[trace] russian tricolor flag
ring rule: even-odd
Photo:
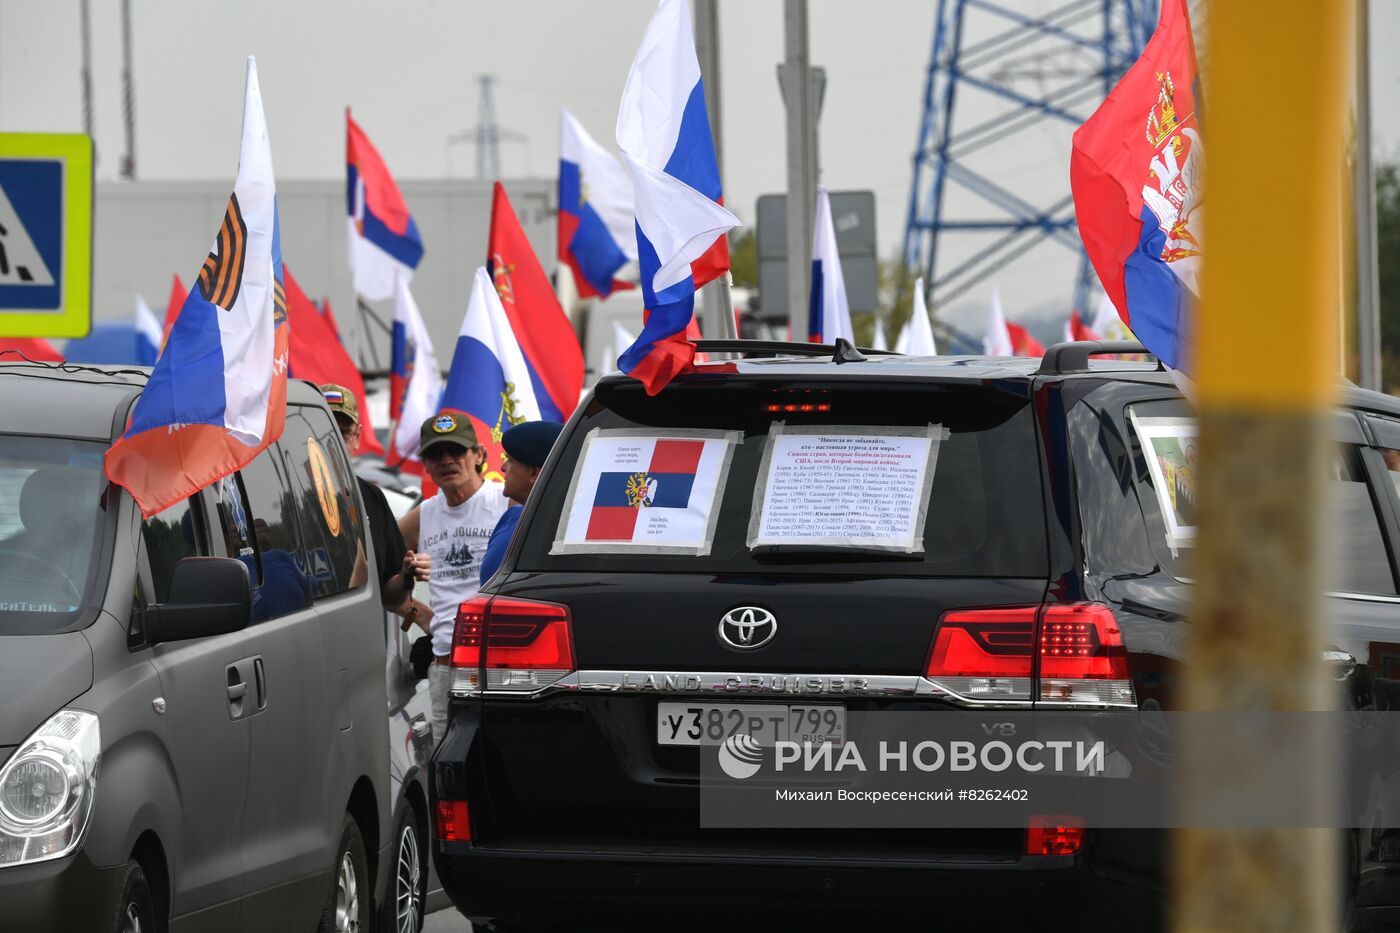
[[[640,338],[619,358],[619,368],[642,381],[650,395],[659,392],[674,376],[691,365],[695,348],[684,336],[693,315],[695,290],[729,270],[727,232],[741,223],[724,207],[717,163],[686,0],[661,0],[644,36],[625,85],[615,135],[633,182],[639,266],[646,318]]]
[[[430,336],[406,281],[400,278],[395,284],[395,314],[392,334],[390,388],[390,417],[394,427],[390,444],[391,464],[418,460],[417,449],[421,424],[438,410],[442,387],[437,360]]]
[[[1190,315],[1196,298],[1201,254],[1203,149],[1196,106],[1197,63],[1186,0],[1163,0],[1158,26],[1141,56],[1100,106],[1073,136],[1070,173],[1078,227],[1088,256],[1122,321],[1152,354],[1172,369],[1186,369]]]
[[[254,59],[248,59],[242,141],[237,179],[214,244],[176,320],[165,347],[136,405],[126,432],[105,455],[105,471],[111,481],[129,490],[147,518],[245,465],[282,434],[285,411],[288,335],[274,175],[269,142]]]
[[[620,268],[637,259],[631,179],[616,157],[597,144],[569,111],[561,110],[558,240],[559,259],[571,268],[580,296],[607,298],[614,289],[630,289],[632,284],[613,278]]]
[[[809,321],[809,341],[816,343],[833,343],[838,337],[854,343],[854,337],[827,189],[819,185],[817,192]]]
[[[464,413],[471,419],[479,443],[487,448],[486,474],[498,473],[502,465],[501,435],[513,425],[541,419],[542,410],[526,360],[491,276],[485,268],[477,268],[468,307],[456,345],[446,387],[439,407]]]
[[[140,365],[153,366],[159,357],[162,341],[162,330],[160,322],[142,296],[137,295],[134,322],[137,361]]]
[[[347,192],[349,260],[354,290],[368,300],[388,299],[395,294],[395,281],[401,276],[410,279],[423,254],[423,246],[419,232],[400,192],[381,157],[368,138],[352,119],[347,107]]]

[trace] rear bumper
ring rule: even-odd
[[[0,869],[0,929],[36,933],[107,929],[116,914],[124,865],[101,869],[91,864],[83,850],[62,859]]]
[[[1094,870],[1082,856],[968,860],[828,855],[801,858],[780,851],[712,852],[660,848],[624,850],[550,845],[532,848],[434,842],[434,860],[443,885],[459,910],[477,923],[488,919],[556,925],[562,929],[655,929],[661,917],[667,930],[713,927],[719,919],[765,918],[785,928],[799,920],[822,930],[838,918],[870,929],[873,922],[959,920],[967,930],[998,929],[1008,916],[1020,916],[1039,929],[1058,929],[1057,918],[1076,931],[1161,928],[1160,896],[1153,890],[1111,880]]]

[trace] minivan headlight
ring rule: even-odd
[[[81,841],[92,810],[96,774],[101,748],[99,720],[94,713],[76,710],[62,710],[52,716],[22,744],[0,770],[0,868],[63,857],[75,850]]]

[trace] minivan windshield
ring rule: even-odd
[[[37,634],[59,631],[70,624],[86,602],[92,582],[104,484],[102,461],[106,444],[61,438],[0,436],[0,635]]]

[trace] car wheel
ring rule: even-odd
[[[371,926],[371,886],[368,873],[366,853],[361,834],[355,821],[347,814],[345,819],[333,869],[332,882],[319,927],[320,933],[369,933]]]
[[[428,877],[425,859],[425,837],[412,804],[406,805],[395,829],[394,842],[391,852],[392,870],[389,889],[381,912],[380,929],[383,933],[418,933],[422,930]]]
[[[117,933],[159,933],[154,902],[149,884],[140,865],[134,861],[128,861],[126,868],[116,917],[112,927]]]

